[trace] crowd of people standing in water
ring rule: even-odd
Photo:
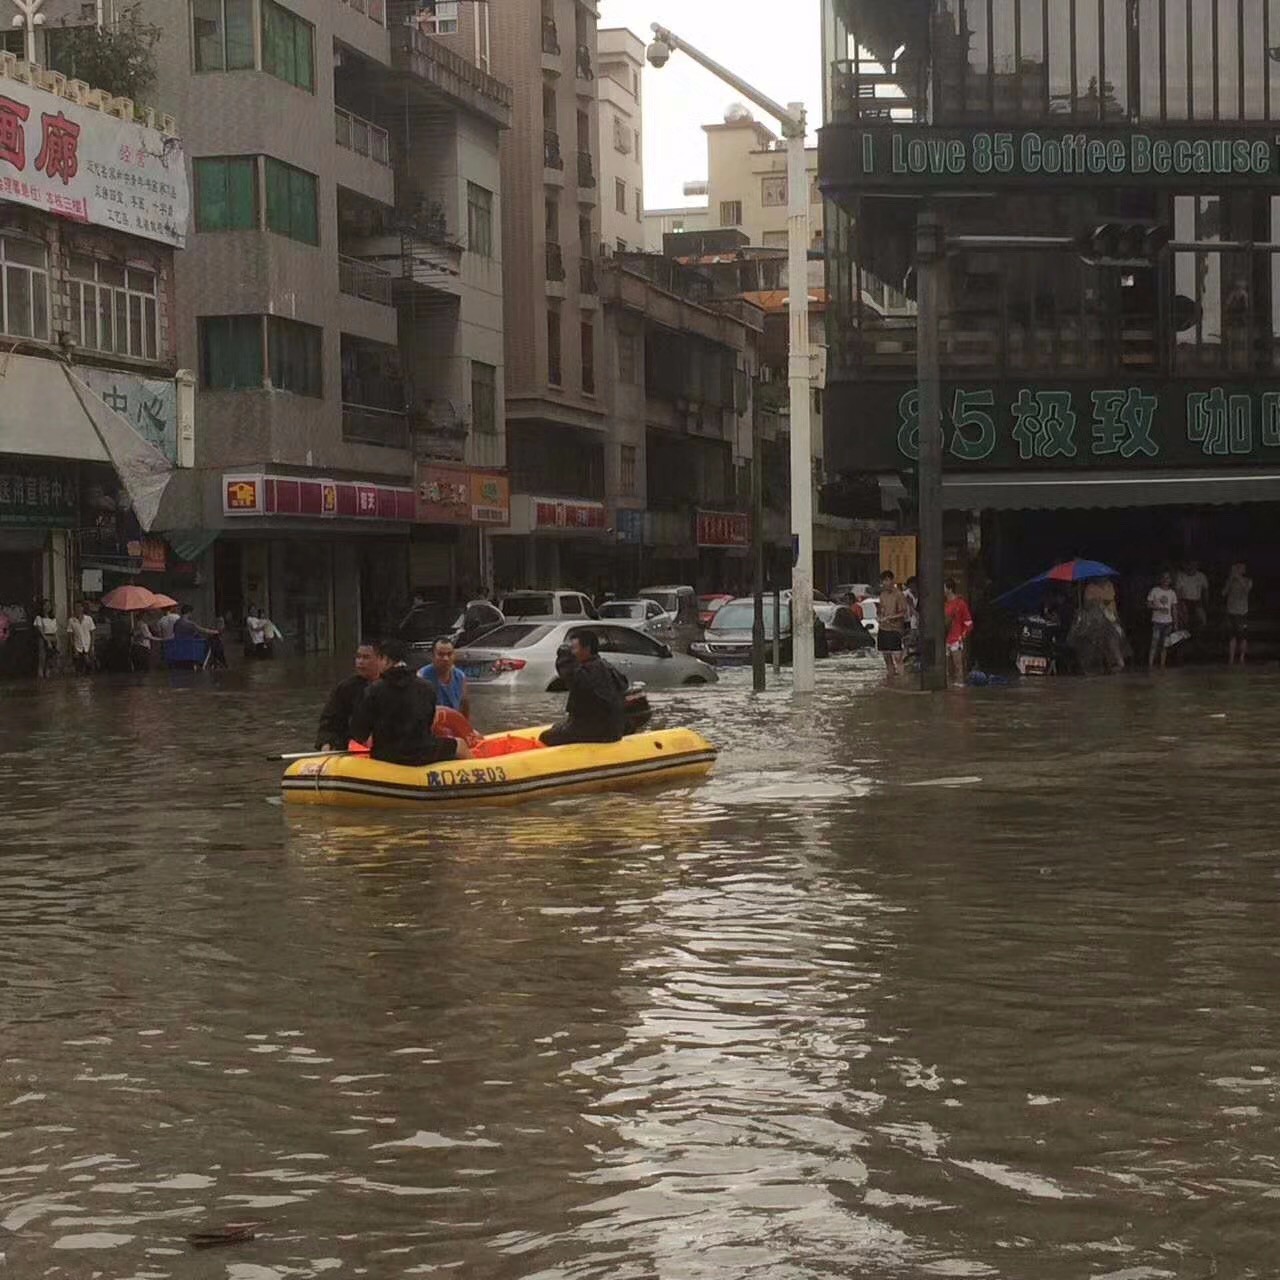
[[[415,672],[407,645],[397,640],[364,642],[356,650],[353,674],[333,689],[321,713],[315,739],[315,750],[345,752],[353,745],[367,746],[373,759],[392,764],[419,766],[446,760],[471,758],[466,736],[444,735],[437,728],[439,711],[455,712],[466,720],[471,708],[464,675],[455,666],[453,644],[442,638],[434,643],[430,662]],[[544,746],[620,741],[625,732],[626,677],[600,656],[598,635],[585,629],[557,651],[556,671],[568,694],[565,716],[540,735]]]

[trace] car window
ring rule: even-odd
[[[529,593],[504,597],[499,607],[505,617],[514,618],[549,616],[554,616],[554,599],[549,593]]]
[[[584,612],[580,597],[566,594],[560,597],[560,613],[566,616],[582,616]]]
[[[661,616],[664,612],[660,606],[655,602],[650,600],[645,602],[645,618],[650,619]]]
[[[663,592],[647,591],[641,593],[641,597],[656,602],[664,612],[676,612],[678,601],[677,594],[673,592]]]
[[[718,611],[713,620],[712,632],[735,631],[750,631],[753,625],[754,611],[753,604],[745,601],[726,604]],[[773,632],[773,602],[767,597],[764,602],[764,623],[766,636],[771,639]],[[780,613],[780,617],[783,635],[790,631],[790,604],[783,604]]]
[[[536,644],[552,630],[549,625],[525,624],[507,624],[487,633],[477,641],[475,647],[491,649],[525,648]]]
[[[600,606],[599,611],[600,618],[631,619],[637,619],[643,615],[645,606],[632,602],[608,602]]]
[[[649,637],[634,629],[619,627],[605,627],[599,629],[602,653],[606,647],[606,632],[609,652],[650,657],[663,657],[663,648]]]

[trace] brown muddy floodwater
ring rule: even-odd
[[[1061,680],[931,698],[885,692],[872,662],[820,663],[820,691],[809,711],[794,712],[782,692],[752,699],[747,676],[657,701],[666,723],[689,722],[724,747],[706,785],[444,817],[283,810],[268,753],[305,745],[334,668],[280,663],[225,674],[0,687],[0,1277],[121,1280],[443,1276],[581,1280],[980,1276],[1056,1280],[1275,1276],[1280,1199],[1276,731],[1280,675],[1199,672],[1092,682]],[[262,1223],[253,1242],[193,1253],[188,1232],[244,1219]],[[551,703],[481,702],[477,718],[487,728],[544,719]]]

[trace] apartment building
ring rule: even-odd
[[[597,383],[599,201],[596,14],[593,6],[573,0],[510,0],[490,9],[491,63],[494,73],[513,88],[513,123],[500,142],[503,184],[509,198],[503,201],[505,366],[507,459],[512,491],[510,527],[495,539],[495,575],[501,585],[553,581],[562,576],[560,548],[571,540],[605,538],[604,478],[605,424]]]
[[[9,42],[0,53],[0,456],[0,676],[34,673],[37,648],[32,626],[36,601],[52,601],[61,636],[74,599],[92,598],[137,577],[156,589],[178,591],[194,577],[195,565],[156,534],[176,469],[192,461],[191,379],[177,376],[173,261],[184,240],[189,198],[185,159],[174,120],[14,56]]]
[[[598,31],[599,69],[597,80],[598,136],[600,140],[601,242],[606,253],[632,251],[643,246],[644,233],[641,76],[645,61],[645,43],[627,29],[610,28]]]
[[[176,272],[178,360],[198,372],[198,488],[187,520],[213,540],[201,567],[205,607],[233,620],[253,604],[264,606],[298,652],[330,652],[388,628],[413,587],[449,593],[484,579],[487,530],[506,519],[501,196],[498,138],[511,119],[511,91],[478,63],[471,48],[453,49],[438,31],[442,8],[374,0],[144,0],[144,15],[163,27],[156,99],[187,116],[193,187],[192,235]]]

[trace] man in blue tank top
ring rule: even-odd
[[[464,674],[454,666],[454,646],[450,640],[442,638],[435,642],[432,653],[432,662],[419,670],[418,675],[434,687],[438,706],[457,710],[465,717],[470,718],[470,702]]]

